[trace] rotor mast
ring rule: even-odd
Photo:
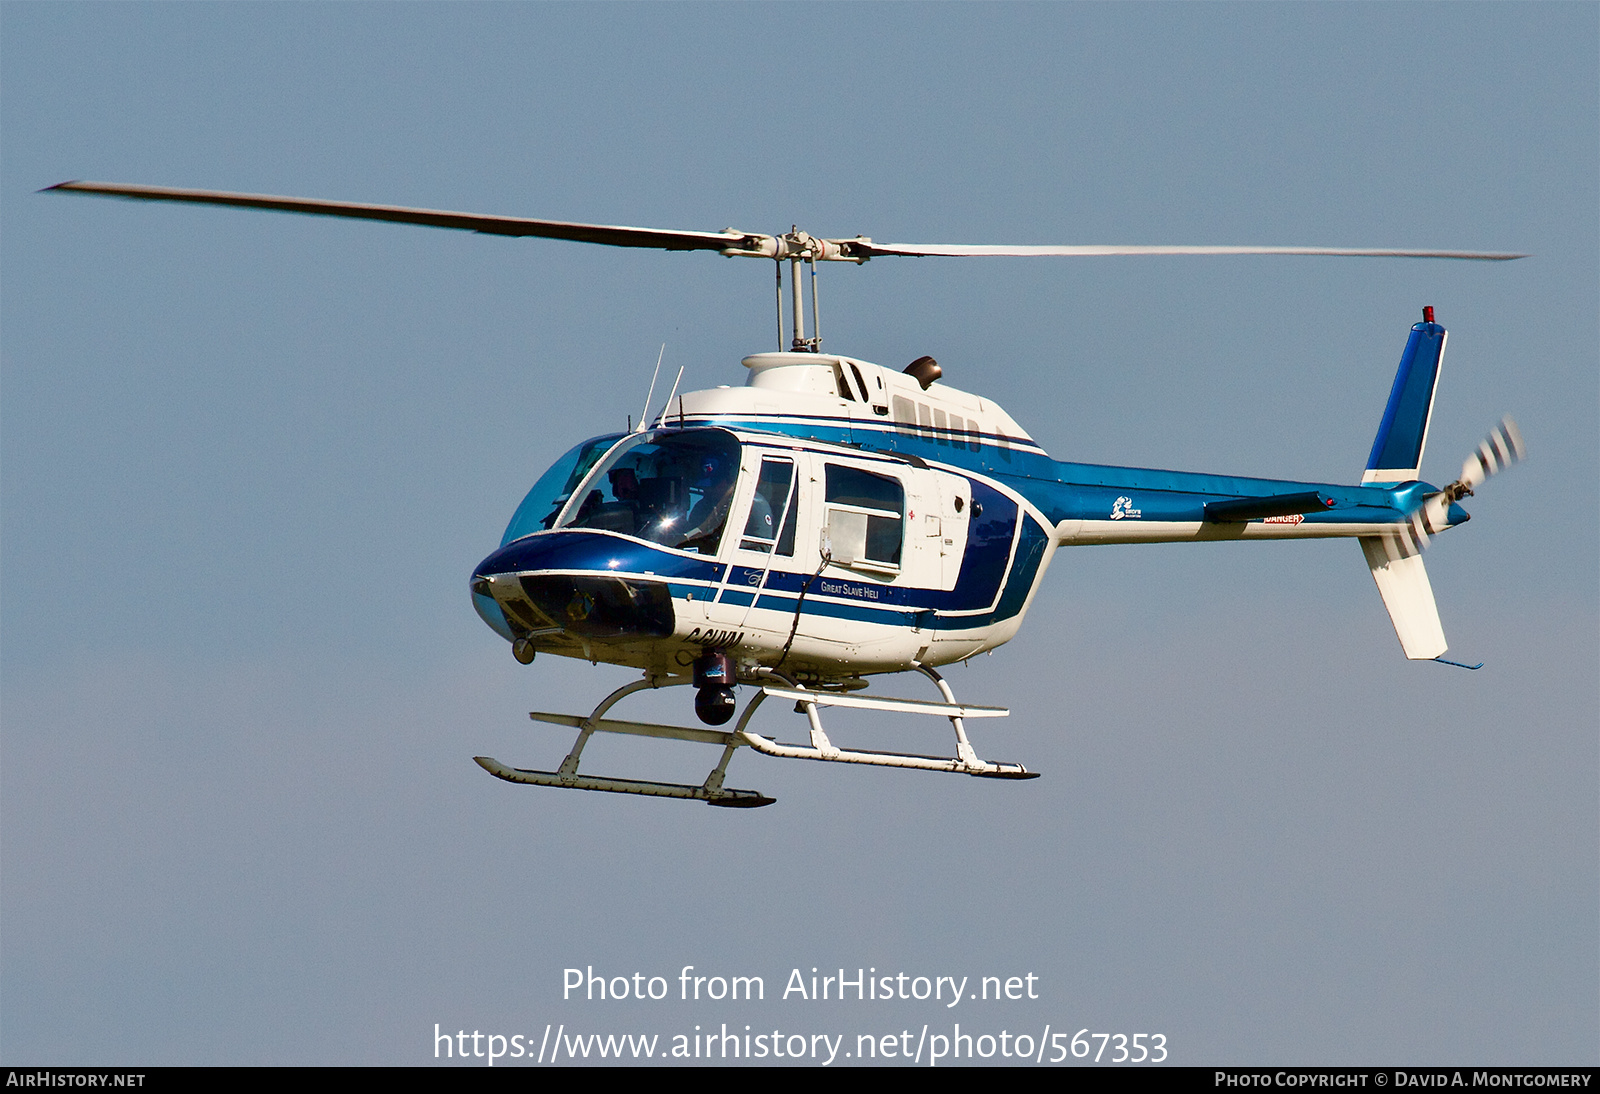
[[[789,260],[791,276],[791,307],[793,319],[793,336],[791,348],[797,352],[804,350],[820,351],[820,337],[816,338],[814,345],[807,343],[804,332],[802,301],[803,292],[800,276],[801,259],[793,258]],[[815,301],[815,264],[811,262],[813,281],[813,301]]]
[[[721,254],[732,257],[771,257],[777,264],[779,349],[782,350],[782,262],[787,261],[790,266],[791,294],[790,309],[793,332],[789,348],[793,352],[820,352],[820,306],[818,294],[817,263],[821,261],[846,261],[861,264],[870,258],[870,239],[861,236],[853,240],[832,240],[818,239],[792,225],[790,232],[782,236],[746,236],[739,246],[722,249]],[[811,294],[812,334],[807,338],[804,321],[804,288],[801,281],[801,262],[808,266]]]
[[[793,319],[793,335],[790,346],[791,352],[807,352],[820,353],[821,338],[820,331],[820,315],[817,291],[818,285],[815,259],[794,257],[788,259],[791,271],[791,311]],[[809,268],[812,312],[812,337],[805,336],[803,317],[803,291],[800,275],[800,265],[803,260]],[[776,260],[780,288],[778,305],[779,349],[782,350],[782,302],[781,297],[782,259]]]

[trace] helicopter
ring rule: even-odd
[[[1406,657],[1480,669],[1451,659],[1421,554],[1433,536],[1471,519],[1459,503],[1491,476],[1523,458],[1526,448],[1514,421],[1504,417],[1443,489],[1418,479],[1448,334],[1429,306],[1411,329],[1359,483],[1303,482],[1056,461],[997,403],[950,386],[930,355],[897,369],[821,350],[816,265],[888,257],[998,257],[1279,254],[1503,261],[1527,256],[1500,252],[1252,246],[992,246],[878,243],[868,237],[818,238],[795,227],[781,235],[626,227],[218,191],[71,181],[46,190],[142,200],[220,205],[628,247],[706,251],[775,261],[779,349],[744,357],[745,384],[679,393],[682,372],[652,417],[659,362],[637,424],[578,442],[537,479],[511,517],[498,547],[475,566],[468,583],[472,606],[525,666],[542,654],[630,667],[642,675],[605,696],[587,715],[534,711],[533,720],[577,730],[577,738],[556,771],[515,768],[481,755],[475,762],[497,778],[519,784],[696,800],[723,807],[762,807],[774,798],[724,785],[729,762],[741,747],[774,757],[949,772],[998,779],[1037,778],[1025,765],[981,759],[967,732],[966,721],[1007,716],[1007,708],[959,702],[939,669],[991,651],[1015,637],[1057,549],[1066,546],[1266,539],[1356,538]],[[700,785],[613,778],[578,771],[585,746],[596,731],[719,745],[720,760]],[[822,726],[821,711],[832,707],[946,718],[956,737],[953,757],[838,747]],[[640,691],[692,686],[698,727],[607,717],[620,701]],[[787,744],[751,729],[752,717],[768,697],[790,704],[807,719],[807,741]],[[915,700],[867,693],[870,678],[904,673],[926,677],[939,697]],[[789,263],[792,336],[784,347],[783,264]],[[802,263],[810,274],[811,330],[806,332]],[[738,686],[754,689],[740,710]]]

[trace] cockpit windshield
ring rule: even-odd
[[[622,438],[624,434],[609,434],[583,442],[569,450],[542,475],[524,498],[509,523],[500,546],[533,533],[550,529],[573,491],[602,456]]]
[[[731,505],[739,468],[740,446],[733,436],[718,429],[646,432],[617,446],[584,484],[583,496],[569,502],[556,527],[590,528],[617,532],[673,548],[716,554]]]

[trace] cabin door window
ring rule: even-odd
[[[793,557],[796,531],[798,497],[795,488],[795,468],[792,460],[785,458],[763,457],[760,466],[739,546],[742,550]]]
[[[828,463],[825,472],[825,536],[833,564],[889,575],[898,573],[901,565],[905,517],[905,490],[898,478],[844,465]]]

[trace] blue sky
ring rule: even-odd
[[[1594,1062],[1600,1033],[1597,497],[1597,9],[1586,5],[380,6],[7,4],[0,8],[0,528],[0,1058],[21,1063],[426,1063],[434,1028],[682,1032],[723,1022],[855,1034],[950,1022],[925,1004],[580,1004],[559,998],[566,966],[673,976],[685,964],[783,982],[793,967],[1040,976],[1042,999],[968,1014],[973,1027],[1164,1032],[1175,1063]],[[548,768],[570,743],[524,712],[585,709],[626,674],[546,657],[524,669],[471,611],[465,582],[534,478],[560,451],[637,413],[659,345],[688,388],[742,382],[738,357],[774,344],[770,270],[757,263],[235,211],[153,206],[33,193],[68,177],[229,189],[587,221],[954,243],[1242,243],[1517,250],[1535,257],[1506,265],[1295,258],[888,261],[822,270],[824,347],[895,367],[932,353],[952,384],[997,400],[1058,458],[1309,479],[1359,478],[1408,327],[1430,303],[1452,333],[1423,473],[1441,483],[1502,412],[1521,422],[1531,459],[1468,500],[1474,519],[1427,555],[1448,639],[1479,674],[1405,662],[1354,544],[1152,546],[1061,551],[1018,639],[951,676],[959,696],[1014,711],[981,729],[980,750],[1046,773],[1027,785],[736,758],[730,780],[780,799],[756,813],[509,787],[471,764],[475,753]],[[620,739],[592,746],[597,770],[698,780],[714,756]],[[920,726],[841,719],[839,736],[872,747],[931,747]],[[643,716],[687,718],[671,692]]]

